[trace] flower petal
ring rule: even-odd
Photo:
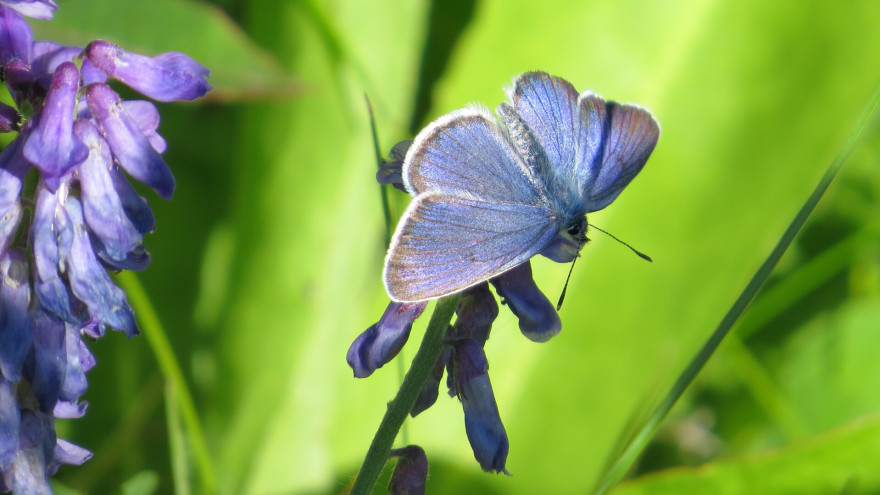
[[[52,414],[57,418],[70,419],[80,418],[84,416],[89,404],[85,401],[77,403],[74,403],[63,400],[59,400],[56,404]]]
[[[40,184],[37,189],[36,196],[36,204],[31,231],[33,241],[35,274],[35,291],[42,307],[64,320],[72,323],[79,322],[71,310],[71,299],[67,288],[59,273],[62,262],[62,251],[69,251],[69,243],[72,238],[72,232],[66,232],[62,230],[70,225],[55,225],[55,218],[58,207],[58,201],[56,195]],[[61,239],[67,244],[63,248],[58,246]]]
[[[111,260],[125,260],[129,252],[141,246],[142,235],[129,219],[123,208],[109,171],[113,166],[109,147],[93,123],[85,120],[78,120],[74,126],[74,133],[89,148],[89,155],[78,168],[82,194],[83,209],[86,221],[92,233],[100,239],[102,246]]]
[[[42,109],[38,115],[37,125],[32,129],[23,147],[24,156],[49,177],[56,178],[66,173],[70,168],[84,160],[88,155],[88,150],[73,133],[74,111],[79,80],[79,73],[74,63],[66,62],[61,64],[55,72],[51,86]],[[49,186],[54,190],[51,181]]]
[[[3,4],[25,16],[40,19],[47,20],[52,18],[55,10],[57,10],[57,5],[54,0],[3,0]]]
[[[10,381],[0,377],[0,472],[6,471],[14,460],[19,447],[20,412],[15,391],[16,385]]]
[[[88,384],[85,373],[84,359],[92,359],[91,354],[82,342],[79,325],[73,325],[67,324],[65,334],[64,350],[66,367],[63,380],[60,391],[59,398],[64,401],[76,402],[83,393],[87,390]]]
[[[464,411],[466,433],[475,457],[485,472],[502,472],[509,475],[505,468],[509,447],[508,439],[500,417],[488,375],[488,364],[482,347],[476,340],[468,339],[455,342],[453,356],[453,370],[454,382]]]
[[[81,205],[76,198],[69,197],[64,205],[64,214],[58,214],[56,223],[64,224],[66,222],[72,225],[73,239],[67,263],[68,269],[68,276],[73,294],[87,306],[90,314],[102,324],[124,332],[130,337],[138,333],[133,314],[123,291],[114,284],[95,256],[84,224]]]
[[[165,199],[170,199],[174,189],[174,180],[169,168],[133,119],[129,116],[116,93],[104,84],[96,83],[89,86],[86,96],[88,106],[98,123],[105,138],[109,144],[113,155],[118,162],[131,176],[155,190]]]
[[[473,338],[483,346],[488,339],[492,324],[500,312],[494,296],[488,288],[488,283],[481,283],[464,291],[462,297],[456,310],[457,318],[453,328],[452,338]]]
[[[535,342],[544,342],[561,332],[561,321],[555,308],[534,282],[529,260],[511,270],[490,280],[497,290],[503,301],[519,319],[519,326],[521,331],[526,337]]]
[[[392,474],[388,488],[391,495],[416,495],[425,493],[425,488],[428,471],[428,461],[424,450],[420,447],[416,445],[410,445],[403,448],[390,450],[390,456],[399,458]]]
[[[22,212],[20,199],[24,177],[29,167],[20,152],[22,139],[16,138],[0,153],[0,252],[6,249],[16,232],[18,228]]]
[[[147,138],[155,150],[161,154],[166,150],[167,144],[163,137],[156,132],[159,124],[160,116],[158,110],[155,105],[148,101],[144,100],[123,101],[123,106],[136,125]]]
[[[419,303],[404,303],[390,302],[381,319],[357,337],[350,347],[347,354],[347,361],[354,371],[354,377],[363,378],[368,376],[395,357],[406,341],[411,330],[414,320],[420,316],[427,304],[423,302]]]
[[[31,29],[27,22],[18,13],[11,9],[0,5],[0,65],[5,65],[9,62],[15,60],[30,62],[30,51],[33,37]],[[2,2],[8,6],[8,2]]]
[[[49,475],[53,475],[57,470],[60,465],[81,465],[93,456],[92,452],[82,447],[63,439],[58,438],[56,443],[52,460],[48,468]]]
[[[439,395],[439,385],[442,379],[444,371],[446,368],[452,355],[452,349],[446,346],[441,353],[431,371],[425,383],[410,412],[411,417],[415,417],[432,406],[436,401]]]
[[[204,96],[212,87],[206,80],[210,72],[186,54],[175,52],[164,53],[154,57],[149,57],[130,52],[105,41],[94,41],[86,47],[85,52],[92,63],[111,77],[120,81],[141,93],[158,101],[191,100]]]
[[[380,167],[376,174],[376,180],[381,184],[385,185],[389,184],[402,191],[406,192],[402,177],[402,167],[407,151],[412,144],[412,140],[407,140],[396,143],[391,149],[388,160],[383,159]]]
[[[53,454],[55,442],[55,435],[51,417],[45,414],[28,410],[22,410],[19,440],[20,448],[11,468],[3,472],[4,483],[15,493],[42,495],[49,495],[53,493],[48,481],[47,464]]]
[[[33,338],[33,326],[29,315],[30,289],[27,262],[23,254],[16,250],[10,250],[0,255],[0,372],[5,379],[14,382],[20,381],[22,368]]]
[[[33,388],[33,392],[39,403],[41,411],[51,413],[54,409],[59,396],[66,369],[65,334],[65,324],[60,319],[41,309],[36,309],[32,314],[34,324],[33,353],[33,367],[30,378]]]

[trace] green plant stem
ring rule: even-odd
[[[370,493],[388,459],[392,445],[406,417],[412,408],[443,348],[443,338],[461,295],[455,294],[438,300],[420,346],[396,396],[389,404],[386,412],[372,441],[358,475],[351,489],[350,495],[366,495]]]
[[[143,332],[154,353],[162,373],[176,397],[201,480],[202,492],[212,494],[217,492],[216,478],[207,446],[194,404],[181,370],[163,328],[146,292],[135,274],[130,271],[123,271],[115,277],[124,290],[131,305],[136,311],[136,317]]]
[[[645,424],[627,444],[623,451],[601,480],[593,492],[598,495],[604,493],[620,481],[652,437],[661,422],[709,359],[738,319],[744,312],[761,287],[766,281],[776,265],[792,242],[846,160],[864,128],[870,120],[880,100],[880,86],[877,87],[858,122],[809,197],[797,213],[770,254],[760,267],[706,342],[687,367],[681,374],[663,400],[651,414]]]

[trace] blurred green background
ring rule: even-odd
[[[658,403],[757,269],[841,146],[880,79],[880,3],[872,0],[845,2],[683,1],[322,1],[61,0],[55,21],[34,23],[38,38],[80,44],[101,36],[148,55],[171,50],[187,52],[213,70],[214,91],[204,103],[160,105],[170,164],[178,183],[174,199],[166,203],[147,190],[159,229],[146,240],[154,263],[140,276],[192,393],[210,454],[217,491],[224,494],[344,493],[402,376],[396,361],[365,380],[355,380],[344,358],[350,342],[381,315],[387,300],[380,278],[384,252],[384,227],[364,93],[373,101],[383,152],[437,117],[474,101],[495,108],[515,74],[537,68],[564,77],[581,90],[592,89],[612,100],[639,102],[653,111],[663,126],[659,145],[642,173],[612,205],[589,219],[655,258],[649,265],[606,237],[594,236],[575,271],[562,314],[563,332],[546,344],[534,344],[519,334],[515,317],[503,307],[487,346],[492,381],[511,444],[507,467],[514,477],[484,474],[470,452],[458,401],[441,395],[436,405],[406,425],[409,441],[425,448],[431,465],[428,493],[589,493],[628,433]],[[880,192],[880,125],[871,124],[771,281],[660,429],[617,493],[875,493],[880,491]],[[90,345],[99,363],[89,374],[89,411],[84,419],[58,422],[59,435],[95,451],[84,467],[62,467],[56,485],[81,493],[201,493],[207,487],[189,456],[192,447],[148,340],[114,333]],[[554,300],[569,268],[539,258],[533,264],[539,286]],[[428,318],[423,316],[399,358],[408,365]],[[399,216],[409,198],[392,191],[393,210]]]

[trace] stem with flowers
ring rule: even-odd
[[[427,380],[432,368],[437,361],[443,348],[443,338],[460,299],[460,294],[454,294],[438,300],[421,344],[395,398],[388,404],[388,408],[371,443],[364,461],[351,490],[351,495],[365,495],[370,493],[378,478],[381,471],[388,459],[392,445],[407,415],[411,410]]]

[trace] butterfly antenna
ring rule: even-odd
[[[615,236],[604,230],[598,227],[593,224],[588,224],[593,228],[607,235],[616,241],[622,244],[630,249],[641,258],[651,262],[653,261],[651,257],[639,251],[629,244],[621,240]]]
[[[572,274],[574,265],[577,259],[577,256],[572,262],[571,267],[564,286],[557,304],[556,309],[558,311],[560,310],[564,300],[569,282]]]

